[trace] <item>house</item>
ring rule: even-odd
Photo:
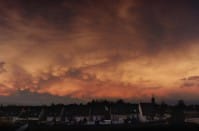
[[[117,124],[128,123],[134,118],[138,115],[136,115],[137,111],[137,104],[124,104],[120,103],[122,104],[116,104],[112,106],[111,111],[111,119],[113,124]]]
[[[167,114],[163,114],[166,112],[162,111],[162,107],[160,105],[156,104],[154,96],[153,98],[152,96],[151,103],[139,103],[138,106],[138,120],[141,122],[154,122],[163,121],[167,119],[169,119],[167,118],[171,116]],[[165,106],[164,109],[166,109]]]
[[[156,114],[157,111],[155,105],[154,105],[151,103],[140,103],[138,108],[139,110],[139,119],[142,121],[149,121],[154,120],[154,118]]]

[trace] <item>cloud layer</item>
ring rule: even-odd
[[[199,40],[197,34],[199,33],[198,2],[194,1],[174,1],[174,2],[154,0],[150,1],[144,0],[94,0],[57,0],[59,1],[49,0],[36,1],[32,0],[16,0],[14,3],[3,0],[0,3],[0,95],[8,98],[22,91],[27,91],[38,94],[48,94],[54,96],[85,100],[89,99],[104,98],[115,99],[119,98],[139,100],[149,98],[152,94],[156,94],[162,99],[174,99],[173,94],[178,94],[185,99],[196,100],[196,98],[191,96],[198,95],[198,84],[187,84],[189,80],[181,80],[191,76],[198,76],[199,72],[199,59],[198,55],[199,49]],[[188,89],[181,86],[193,87],[189,93],[184,94]]]

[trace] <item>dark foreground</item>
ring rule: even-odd
[[[88,131],[119,131],[119,130],[123,131],[127,130],[126,131],[148,130],[148,131],[150,130],[155,131],[153,130],[164,131],[176,131],[181,130],[194,131],[199,131],[199,125],[193,124],[185,124],[183,125],[135,125],[137,126],[129,125],[100,125],[84,126],[86,125],[79,126],[81,125],[75,126],[57,125],[50,126],[42,125],[31,125],[24,131],[76,131],[74,130],[81,131],[79,130]],[[19,128],[16,126],[1,126],[0,129],[0,131],[15,131]]]

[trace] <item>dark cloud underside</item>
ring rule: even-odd
[[[169,1],[151,0],[78,0],[17,0],[13,1],[1,0],[0,3],[0,95],[6,97],[9,102],[9,98],[15,95],[20,91],[27,91],[35,95],[48,94],[57,97],[64,97],[74,99],[78,98],[83,100],[93,98],[113,98],[138,99],[148,97],[152,94],[158,94],[161,98],[173,99],[172,94],[184,94],[188,89],[179,87],[194,87],[183,97],[195,101],[196,98],[190,95],[197,96],[198,84],[193,77],[184,81],[179,79],[191,76],[198,76],[199,72],[198,63],[199,59],[198,55],[199,49],[198,39],[199,29],[198,22],[199,24],[199,2],[194,0]]]

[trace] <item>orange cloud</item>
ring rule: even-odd
[[[155,1],[151,2],[145,1],[118,0],[114,1],[100,0],[92,1],[88,0],[80,1],[80,3],[72,1],[61,1],[57,2],[53,1],[33,1],[29,2],[17,0],[14,4],[10,2],[0,1],[0,42],[0,85],[0,95],[14,95],[21,91],[28,91],[41,94],[48,94],[57,96],[84,99],[101,98],[118,99],[116,98],[133,99],[144,99],[156,93],[160,98],[173,98],[172,94],[178,94],[180,97],[197,99],[195,97],[198,87],[197,83],[192,81],[183,81],[180,79],[192,76],[198,76],[199,72],[198,65],[198,53],[199,49],[198,42],[199,40],[197,34],[199,33],[197,13],[199,9],[193,8],[194,2],[165,2]],[[191,86],[190,91],[186,88],[179,88],[182,86]],[[184,95],[186,91],[188,94]]]

